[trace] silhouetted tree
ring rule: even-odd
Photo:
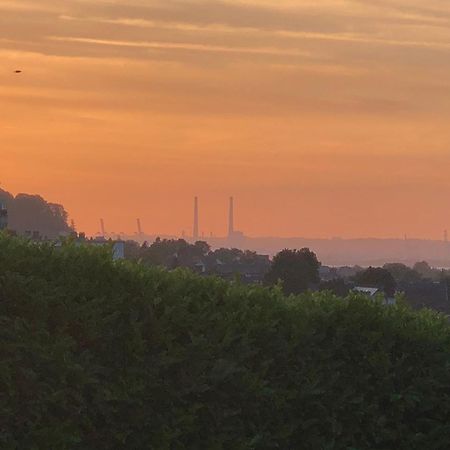
[[[124,251],[125,249],[125,258],[131,260],[138,261],[141,257],[141,249],[146,247],[143,246],[145,245],[141,246],[135,241],[130,240],[125,242]]]
[[[67,222],[68,215],[63,206],[58,204],[50,203],[38,195],[19,194],[15,197],[6,191],[0,190],[0,201],[6,204],[8,211],[8,216],[9,228],[23,234],[27,231],[38,231],[41,235],[51,237],[56,237],[61,233],[71,232],[71,230]]]
[[[232,264],[237,261],[241,260],[244,255],[244,253],[242,250],[234,248],[229,249],[227,248],[221,248],[215,250],[209,255],[221,263],[226,264]]]
[[[147,247],[142,246],[140,249],[140,259],[146,264],[158,266],[163,266],[172,269],[179,267],[192,267],[201,259],[207,255],[210,250],[209,245],[205,242],[199,241],[194,244],[190,244],[186,241],[182,239],[174,240],[170,240],[157,238],[154,243]]]
[[[207,242],[203,241],[197,241],[194,245],[194,249],[193,247],[194,253],[198,256],[203,256],[209,253],[210,249],[211,249],[209,244]]]
[[[383,268],[389,271],[397,283],[411,283],[419,281],[421,279],[421,275],[418,272],[402,263],[388,263],[383,266]]]
[[[426,260],[421,262],[417,262],[414,266],[413,269],[421,275],[422,277],[427,278],[433,278],[433,270]]]
[[[344,279],[340,278],[335,279],[321,282],[318,288],[323,291],[328,291],[333,292],[336,296],[344,297],[348,295],[350,290],[350,286],[346,283]]]
[[[356,275],[355,281],[359,286],[366,287],[375,287],[379,289],[383,289],[386,294],[391,297],[395,295],[396,287],[396,282],[394,278],[391,273],[387,270],[383,268],[378,268],[370,267]]]
[[[314,253],[306,248],[299,250],[290,250],[286,249],[277,254],[274,258],[270,270],[265,278],[266,285],[273,285],[282,280],[284,292],[288,294],[298,294],[305,291],[313,284],[317,284],[320,280],[319,273],[320,263]]]

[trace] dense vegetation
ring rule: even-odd
[[[319,271],[321,264],[314,253],[306,248],[298,250],[293,250],[285,249],[278,253],[273,259],[270,269],[265,278],[266,285],[274,285],[281,280],[283,291],[287,294],[300,294],[306,291],[314,284],[318,284],[320,280]]]
[[[392,297],[395,295],[397,284],[395,280],[390,271],[384,268],[375,267],[369,267],[369,268],[359,273],[355,276],[355,281],[358,286],[373,287],[379,288],[383,289],[386,295]]]
[[[38,195],[20,194],[14,196],[6,191],[0,189],[0,202],[7,206],[9,219],[9,228],[21,234],[28,232],[39,232],[41,236],[51,238],[58,237],[60,233],[66,233],[71,231],[67,221],[68,215],[63,206],[58,204],[50,203]]]
[[[325,293],[286,297],[277,289],[246,287],[209,277],[201,278],[183,270],[169,272],[128,262],[113,263],[109,250],[71,244],[58,248],[0,236],[0,449],[90,449],[231,449],[447,449],[450,436],[450,330],[446,319],[428,311],[416,313],[400,306],[388,307],[355,295],[342,300]]]

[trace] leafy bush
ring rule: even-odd
[[[447,449],[450,436],[450,334],[446,319],[426,310],[418,314],[402,307],[386,307],[354,295],[342,300],[326,292],[285,298],[280,290],[238,286],[213,278],[201,278],[184,271],[166,272],[129,263],[113,263],[109,250],[87,247],[38,245],[2,236],[0,246],[0,449],[97,449],[218,449]]]

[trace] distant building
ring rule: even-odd
[[[385,299],[384,303],[387,305],[395,305],[396,301],[395,297],[388,297],[384,291],[384,290],[379,288],[373,287],[366,287],[358,286],[353,289],[353,290],[358,293],[363,294],[365,295],[371,299],[375,300],[377,298],[381,296]]]
[[[372,298],[373,298],[377,297],[375,296],[381,293],[382,291],[381,289],[372,287],[359,287],[359,286],[354,288],[354,291],[359,293],[364,294]]]
[[[245,240],[245,236],[244,233],[235,229],[234,220],[234,198],[230,196],[229,203],[228,226],[228,245],[235,247],[242,247]]]
[[[125,242],[123,241],[115,241],[113,244],[113,259],[116,260],[121,260],[125,259]]]
[[[121,240],[111,241],[113,240],[108,240],[103,237],[96,237],[98,238],[87,240],[81,238],[81,242],[88,245],[105,245],[112,244],[113,254],[113,260],[120,260],[125,259],[125,242]]]

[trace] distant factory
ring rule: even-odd
[[[234,217],[235,219],[234,202],[234,198],[230,196],[229,200],[228,219],[228,231],[226,237],[227,241],[230,246],[234,245],[238,245],[245,237],[243,232],[235,230]],[[194,212],[193,231],[192,238],[194,242],[199,240],[201,237],[199,233],[199,201],[198,197],[194,197]]]

